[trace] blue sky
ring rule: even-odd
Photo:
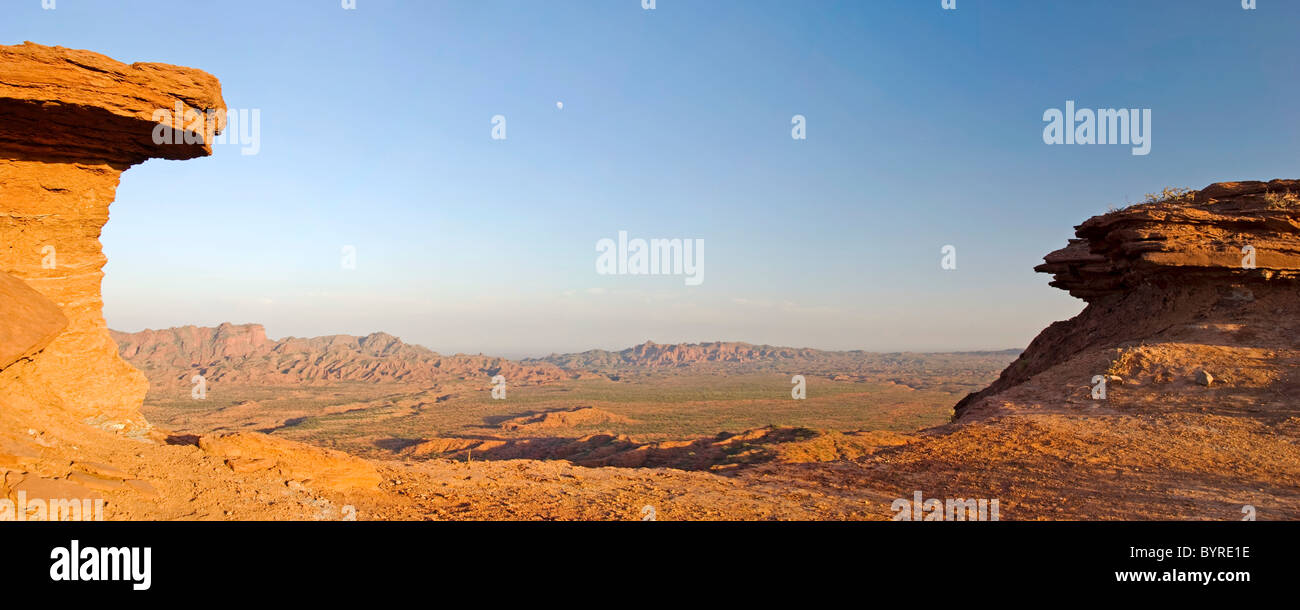
[[[1083,306],[1031,270],[1087,217],[1169,186],[1199,188],[1218,180],[1296,177],[1300,148],[1300,51],[1295,43],[1300,3],[1262,0],[1249,12],[1237,0],[1117,1],[959,1],[956,11],[942,11],[939,0],[821,1],[661,0],[649,11],[637,0],[458,2],[359,0],[354,11],[333,0],[191,2],[58,0],[54,10],[42,10],[40,0],[5,0],[2,43],[33,42],[94,50],[119,60],[162,62],[204,69],[220,78],[229,107],[260,111],[260,151],[242,156],[238,145],[219,145],[213,157],[182,162],[152,160],[125,173],[102,238],[106,252],[105,315],[111,327],[127,331],[187,324],[263,322],[272,337],[386,331],[440,351],[527,355],[656,342],[734,340],[836,349],[931,350],[1022,347],[1049,322],[1073,316]],[[612,276],[595,273],[595,243],[622,230],[635,237],[696,238],[706,241],[704,284],[686,287],[680,277]],[[1042,141],[1043,113],[1068,101],[1087,108],[1150,108],[1153,116],[1151,154],[1134,157],[1127,146],[1048,146]],[[957,270],[940,270],[940,247],[957,246]],[[791,116],[807,117],[807,140],[791,139]],[[491,139],[492,116],[507,118],[507,140]],[[344,245],[357,248],[356,270],[339,266]]]

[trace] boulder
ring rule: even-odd
[[[21,359],[31,356],[49,344],[68,324],[67,318],[57,306],[25,283],[5,273],[0,271],[0,371]]]

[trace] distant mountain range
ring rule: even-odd
[[[569,369],[615,369],[629,367],[677,367],[708,363],[744,363],[810,359],[832,353],[808,348],[793,348],[735,342],[714,342],[695,344],[660,344],[648,342],[616,352],[597,349],[571,354],[555,354],[542,358],[524,360],[528,362],[545,362]]]
[[[170,380],[187,384],[195,373],[204,375],[208,380],[267,385],[352,381],[426,384],[451,380],[489,378],[498,374],[506,375],[513,383],[544,382],[570,376],[554,365],[546,363],[522,364],[502,358],[479,355],[441,355],[422,346],[408,344],[387,333],[375,333],[364,336],[336,335],[308,338],[267,339],[264,327],[258,324],[237,325],[226,323],[216,327],[184,327],[128,333],[110,331],[123,358],[141,370],[155,383]]]
[[[597,349],[571,354],[555,354],[542,358],[526,359],[521,362],[549,363],[566,369],[609,370],[649,367],[653,368],[678,367],[715,364],[722,365],[780,363],[797,363],[814,364],[815,372],[825,372],[830,369],[845,372],[869,368],[905,368],[925,363],[936,364],[941,362],[948,366],[963,362],[1013,358],[1022,351],[1017,349],[993,351],[921,353],[899,352],[835,351],[750,344],[743,342],[713,342],[693,344],[660,344],[648,342],[616,352]]]
[[[184,327],[128,333],[111,331],[123,358],[144,372],[153,383],[187,384],[195,373],[203,374],[208,380],[257,385],[306,384],[348,381],[429,384],[463,380],[486,380],[499,373],[515,383],[542,383],[567,378],[599,375],[614,378],[637,371],[768,372],[819,375],[867,381],[890,381],[910,386],[934,385],[936,379],[962,383],[987,383],[993,374],[1015,358],[1021,350],[939,353],[879,353],[860,351],[832,351],[730,342],[687,344],[658,344],[651,341],[619,351],[597,350],[520,360],[478,355],[442,355],[427,348],[406,343],[385,332],[363,336],[337,335],[308,338],[268,339],[263,326],[256,324],[226,324],[215,327]]]

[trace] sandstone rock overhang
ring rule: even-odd
[[[1048,254],[1034,270],[1055,275],[1051,284],[1089,302],[1107,295],[1118,294],[1149,282],[1198,281],[1212,278],[1233,279],[1241,281],[1300,278],[1300,179],[1217,183],[1169,200],[1135,205],[1089,219],[1076,227],[1076,237],[1065,248]],[[1249,255],[1252,266],[1243,265]]]
[[[100,290],[105,260],[99,238],[123,171],[149,158],[185,159],[211,154],[212,137],[224,127],[225,106],[217,79],[200,70],[155,63],[126,64],[92,52],[26,43],[18,46],[0,46],[0,271],[55,305],[67,323],[52,339],[44,337],[55,319],[42,313],[2,357],[20,356],[0,370],[0,412],[9,398],[39,404],[49,412],[59,412],[121,430],[131,422],[144,422],[138,411],[148,387],[145,376],[121,360],[104,322]],[[4,310],[32,309],[34,300],[29,293],[3,306]]]
[[[211,135],[224,129],[225,105],[218,80],[207,72],[159,63],[135,63],[129,65],[90,51],[45,46],[27,42],[22,45],[0,47],[0,155],[50,159],[97,160],[135,165],[149,158],[188,159],[211,154]],[[156,127],[164,136],[162,144],[155,141]],[[195,129],[201,117],[204,129]],[[183,133],[171,133],[178,124]],[[179,123],[175,115],[180,107]]]

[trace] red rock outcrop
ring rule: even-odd
[[[225,108],[217,79],[199,70],[154,63],[125,64],[96,53],[27,43],[16,46],[0,46],[0,270],[25,284],[57,306],[68,323],[35,357],[17,362],[0,371],[0,394],[9,393],[85,418],[141,421],[138,410],[148,385],[143,376],[119,357],[103,321],[100,288],[105,259],[98,239],[123,171],[149,158],[185,159],[211,154],[210,137],[223,126]],[[161,109],[173,113],[180,107],[184,126],[177,134],[170,119],[162,120]]]
[[[1217,183],[1203,189],[1125,208],[1092,218],[1076,227],[1076,237],[1065,248],[1048,254],[1036,271],[1054,274],[1052,284],[1089,303],[1076,318],[1055,323],[1045,329],[990,387],[966,397],[955,408],[957,419],[998,413],[996,395],[1087,351],[1113,348],[1122,352],[1146,341],[1201,346],[1206,328],[1232,329],[1233,334],[1221,344],[1236,345],[1267,333],[1281,332],[1300,305],[1296,292],[1300,275],[1300,179]],[[1184,362],[1178,372],[1166,365],[1162,374],[1169,377],[1195,374],[1196,362]],[[1084,383],[1095,373],[1111,373],[1115,370],[1077,371]]]
[[[14,46],[0,46],[0,110],[5,120],[0,133],[0,147],[7,158],[102,163],[130,166],[151,158],[188,159],[211,154],[211,133],[223,129],[225,106],[217,79],[204,71],[158,63],[125,64],[91,51],[37,45],[29,42]],[[183,134],[172,134],[173,124],[154,121],[155,113],[161,109],[174,114],[178,103],[182,109]],[[105,207],[112,199],[112,190],[97,195]],[[155,129],[165,136],[165,144],[154,141]],[[202,129],[194,129],[198,121],[206,121]],[[74,195],[88,196],[87,190]],[[117,187],[114,174],[111,188]]]
[[[1090,219],[1076,228],[1077,237],[1067,247],[1049,254],[1035,270],[1055,275],[1052,285],[1090,302],[1100,297],[1122,293],[1144,284],[1166,285],[1191,281],[1292,279],[1300,273],[1300,180],[1276,180],[1266,183],[1257,181],[1220,183],[1166,201],[1138,205]],[[1255,265],[1251,270],[1243,267],[1246,246],[1254,249]]]

